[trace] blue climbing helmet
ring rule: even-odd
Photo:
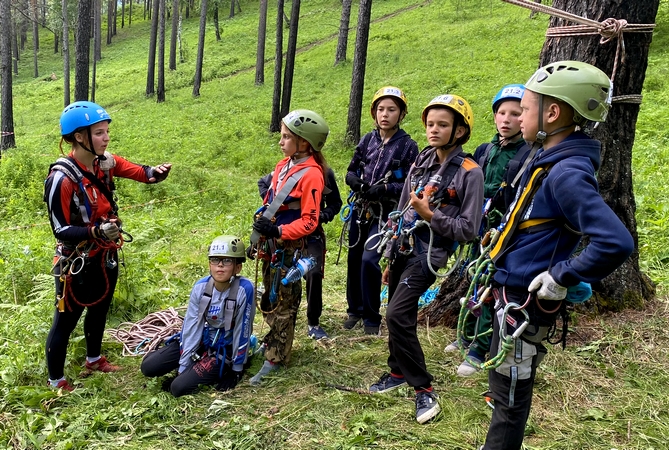
[[[61,136],[66,136],[71,134],[81,128],[84,128],[103,121],[111,122],[111,118],[107,111],[99,105],[95,103],[87,101],[78,101],[66,106],[60,117]]]
[[[510,100],[520,101],[525,91],[525,86],[522,84],[510,84],[503,87],[494,97],[492,101],[492,110],[495,114],[501,103],[505,101]]]

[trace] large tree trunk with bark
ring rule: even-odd
[[[36,79],[39,75],[38,66],[38,61],[37,57],[39,49],[39,21],[37,4],[37,0],[32,0],[32,16],[33,38],[33,60],[34,76]]]
[[[166,0],[153,0],[159,2],[159,22],[158,39],[159,43],[158,56],[158,75],[157,98],[157,102],[160,103],[165,101],[165,76],[164,72],[165,40]]]
[[[88,100],[89,80],[89,60],[90,42],[91,20],[91,9],[92,5],[90,0],[79,0],[78,5],[78,22],[75,37],[75,101],[83,101]]]
[[[219,24],[218,3],[218,1],[214,1],[214,8],[213,17],[215,32],[216,40],[219,41],[221,40]]]
[[[275,56],[274,79],[273,93],[272,112],[270,126],[270,132],[276,132],[280,131],[280,113],[281,91],[281,78],[283,59],[283,28],[284,0],[278,0],[277,5],[276,32],[276,45]]]
[[[292,94],[292,89],[296,52],[300,5],[301,0],[292,0],[290,23],[287,51],[286,52],[286,59],[281,104],[281,117],[285,116],[289,113]]]
[[[97,61],[101,59],[101,33],[102,11],[102,0],[94,0],[94,14],[93,18],[94,38],[94,49],[93,53],[94,61]],[[109,43],[109,36],[107,36],[107,43]]]
[[[635,241],[635,251],[623,265],[611,275],[593,286],[595,293],[594,298],[597,308],[616,311],[630,307],[641,308],[645,301],[653,299],[656,287],[647,276],[640,271],[639,262],[637,225],[635,217],[636,207],[633,191],[631,163],[636,123],[640,104],[616,102],[616,96],[641,94],[647,66],[652,33],[623,33],[625,60],[618,63],[614,81],[614,101],[605,123],[601,124],[590,135],[602,142],[602,164],[598,174],[598,179],[601,195],[630,231]],[[601,45],[599,36],[580,36],[574,37],[547,38],[540,56],[540,66],[559,60],[577,60],[593,64],[611,76],[615,62],[617,39]],[[642,24],[654,24],[660,0],[642,0],[621,2],[616,0],[609,0],[585,3],[581,0],[554,0],[553,7],[601,22],[607,18],[624,19],[629,23]],[[552,18],[549,26],[569,25],[564,20]]]
[[[63,65],[64,101],[64,106],[70,105],[70,63],[69,40],[69,29],[67,0],[62,0],[61,6],[62,8],[63,30],[63,42],[62,46],[63,52]]]
[[[354,55],[352,79],[348,112],[346,135],[346,142],[350,144],[357,144],[360,138],[360,131],[362,104],[367,53],[372,5],[372,0],[360,0],[356,41]]]
[[[342,0],[342,11],[338,36],[338,43],[337,43],[335,60],[334,64],[335,66],[346,60],[346,55],[349,29],[352,0]]]
[[[155,66],[156,50],[158,27],[159,4],[158,0],[153,0],[153,9],[151,23],[150,37],[148,61],[147,80],[146,91],[145,93],[147,97],[153,95],[155,92]]]
[[[207,4],[207,0],[201,0],[201,8],[199,32],[198,50],[197,55],[193,89],[192,97],[199,97],[200,93],[199,91],[201,83],[202,77],[203,56],[205,40],[206,22]]]
[[[14,134],[13,111],[12,89],[13,85],[12,78],[12,18],[10,6],[10,0],[0,0],[0,75],[1,81],[0,94],[1,108],[0,113],[1,117],[0,122],[0,150],[16,147]]]
[[[173,0],[172,9],[172,18],[171,39],[170,43],[169,66],[169,70],[176,70],[176,61],[177,41],[177,37],[179,25],[179,0]]]
[[[268,0],[260,0],[259,11],[259,18],[258,35],[256,64],[255,75],[255,85],[259,86],[264,84],[264,61],[265,55],[266,33],[267,12],[268,6]]]

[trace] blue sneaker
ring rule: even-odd
[[[371,385],[369,391],[373,393],[381,393],[388,392],[395,389],[407,384],[404,378],[397,378],[393,376],[389,373],[384,373],[377,382]]]
[[[321,327],[317,325],[318,326],[309,326],[308,332],[308,336],[313,339],[317,340],[324,339],[329,339],[328,335]]]
[[[438,397],[434,392],[419,391],[421,392],[416,392],[415,402],[416,408],[416,419],[419,424],[423,424],[434,418],[439,413],[441,409],[437,401]]]

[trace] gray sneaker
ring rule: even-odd
[[[277,371],[279,368],[279,364],[272,364],[268,361],[264,361],[263,365],[256,375],[253,376],[248,382],[253,386],[257,386],[261,384],[263,378],[273,372]]]
[[[438,396],[433,392],[420,391],[416,393],[415,401],[416,409],[416,419],[419,424],[423,424],[434,418],[441,410],[437,400]]]

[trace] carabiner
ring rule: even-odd
[[[508,336],[506,329],[507,323],[515,327],[516,320],[511,316],[512,321],[511,323],[507,322],[509,315],[509,311],[522,311],[524,318],[523,322],[519,325],[511,336],[511,339],[516,339],[521,336],[531,321],[528,313],[524,307],[513,302],[508,302],[505,306],[503,311],[502,322],[500,325],[500,338],[503,342],[507,342]]]
[[[69,268],[69,274],[72,275],[78,275],[83,269],[85,265],[85,256],[82,254],[73,260]]]

